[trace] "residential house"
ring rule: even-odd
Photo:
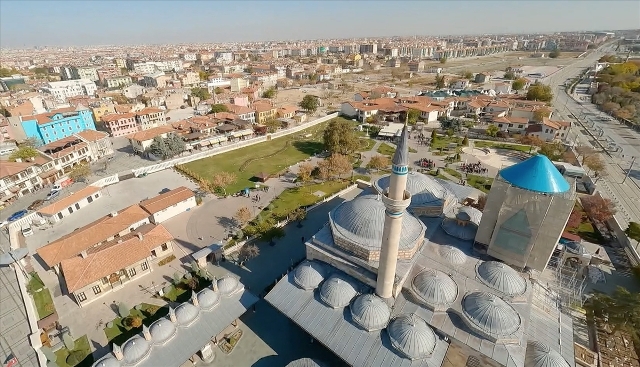
[[[524,133],[529,126],[529,120],[526,118],[511,116],[502,116],[493,118],[489,125],[493,125],[497,127],[502,131],[510,133]]]
[[[124,113],[120,114],[111,114],[103,116],[102,119],[105,127],[112,137],[116,137],[129,135],[134,133],[138,131],[138,126],[135,119],[136,115],[135,113]]]
[[[530,124],[526,131],[526,135],[530,135],[535,136],[539,138],[544,141],[565,140],[567,139],[569,131],[571,127],[571,123],[566,121],[554,121],[547,118],[543,118],[543,122],[539,123]]]
[[[96,161],[106,156],[114,154],[113,146],[108,134],[104,132],[92,130],[84,130],[74,135],[83,141],[88,144],[89,149],[92,159],[92,161]]]
[[[195,72],[186,72],[185,74],[180,77],[181,84],[185,86],[189,86],[193,85],[201,83],[200,82],[200,78],[199,73]]]
[[[408,63],[408,67],[410,72],[420,72],[424,71],[425,67],[425,62],[423,61],[412,61]]]
[[[443,108],[429,104],[413,103],[404,103],[403,106],[409,109],[414,109],[420,111],[420,119],[428,123],[431,122],[436,122],[440,114],[443,113]]]
[[[248,96],[243,94],[235,94],[231,96],[230,95],[229,101],[230,99],[230,104],[238,106],[249,107],[250,102]]]
[[[471,82],[467,79],[461,79],[454,81],[451,85],[451,89],[465,89],[469,87],[470,83]]]
[[[114,106],[114,104],[110,103],[104,103],[106,104],[101,104],[90,108],[93,114],[93,117],[94,121],[101,121],[102,116],[116,112]]]
[[[152,107],[148,107],[135,113],[135,119],[140,131],[147,130],[155,127],[162,126],[166,124],[166,120],[165,111],[161,109]]]
[[[502,112],[508,113],[511,107],[510,103],[504,100],[492,100],[485,106],[484,111],[485,112],[491,114],[496,114]]]
[[[71,107],[62,109],[54,110],[50,112],[36,115],[20,117],[20,124],[26,137],[38,139],[42,144],[47,144],[70,136],[81,131],[89,129],[94,130],[96,129],[91,110],[81,106],[76,108]]]
[[[241,77],[231,78],[230,83],[231,91],[234,92],[241,92],[241,91],[249,86],[249,80],[245,79]]]
[[[268,120],[276,118],[278,110],[270,101],[257,101],[253,103],[253,108],[255,111],[255,122],[259,124],[263,124]]]
[[[428,73],[433,73],[440,74],[443,72],[443,68],[441,67],[434,66],[430,66],[430,67],[425,68],[425,72]]]
[[[127,283],[153,271],[159,259],[173,253],[173,236],[161,225],[147,224],[136,228],[135,232],[127,233],[120,237],[86,249],[75,256],[61,260],[60,265],[67,291],[75,300],[80,307],[90,303],[110,292],[121,288]]]
[[[182,186],[149,199],[140,202],[140,206],[149,213],[151,222],[155,224],[159,224],[177,215],[189,210],[197,205],[193,191],[186,187]]]
[[[279,118],[283,118],[292,119],[298,111],[298,107],[294,106],[286,105],[279,108],[278,109],[278,116]]]
[[[224,104],[230,113],[237,115],[240,119],[248,121],[252,123],[256,123],[256,111],[248,107],[239,105],[231,104]]]
[[[96,200],[102,197],[101,188],[96,186],[90,185],[70,195],[48,205],[38,210],[38,214],[52,224],[56,223],[75,212],[87,206]]]
[[[168,134],[174,131],[173,126],[169,125],[164,125],[133,133],[128,136],[127,137],[135,153],[143,153],[146,149],[150,147],[155,137],[159,137],[166,138]]]
[[[163,73],[159,71],[154,73],[147,74],[143,76],[142,85],[146,87],[158,88],[162,88],[166,87],[167,83],[171,78]]]
[[[53,170],[53,163],[47,158],[43,156],[38,156],[25,161],[18,159],[14,162],[4,161],[0,162],[0,201],[6,202],[15,197],[21,197],[43,187],[49,183],[55,181],[55,170]],[[53,177],[53,181],[48,180]]]
[[[144,94],[145,93],[145,89],[144,87],[137,84],[133,84],[123,88],[122,93],[125,97],[132,99]]]
[[[506,83],[502,82],[504,83],[496,83],[494,86],[494,90],[497,95],[506,94],[511,94],[512,90],[511,83]]]
[[[130,76],[126,75],[124,76],[117,76],[105,79],[105,83],[106,87],[112,89],[124,87],[128,86],[132,84],[132,79]]]

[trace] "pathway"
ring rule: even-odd
[[[377,151],[380,146],[381,146],[382,142],[378,140],[375,140],[373,147],[369,150],[361,153],[362,161],[359,167],[362,168],[366,169],[372,157],[378,155]]]

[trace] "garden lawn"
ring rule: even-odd
[[[396,149],[396,148],[393,147],[386,143],[383,143],[378,147],[377,152],[382,155],[391,156],[395,153]],[[414,153],[418,151],[412,148],[409,148],[409,152]]]
[[[32,294],[39,318],[42,319],[54,313],[55,312],[55,308],[50,292],[47,288],[43,288],[40,292],[35,292]]]
[[[462,177],[461,173],[454,169],[450,168],[446,167],[448,168],[444,168],[444,171],[450,175],[455,177],[459,179],[463,178]]]
[[[462,147],[462,142],[464,138],[460,137],[454,137],[456,136],[451,137],[438,135],[435,141],[431,141],[431,145],[430,145],[432,150],[438,150],[441,148],[446,149],[450,143],[454,143],[458,144],[458,147]]]
[[[122,317],[116,317],[115,319],[111,320],[112,326],[104,328],[105,335],[110,343],[115,339],[121,340],[122,343],[139,331],[135,328],[129,329],[122,324]],[[158,306],[145,303],[141,303],[139,311],[134,308],[130,309],[130,316],[136,316],[141,318],[144,324],[148,326],[152,322],[163,316],[158,311],[162,309]]]
[[[294,134],[269,141],[238,149],[232,151],[184,164],[184,167],[206,179],[210,179],[217,172],[229,172],[235,174],[237,179],[234,183],[225,188],[228,195],[249,187],[253,187],[255,183],[250,180],[258,173],[263,172],[273,175],[283,171],[290,166],[306,159],[316,153],[320,153],[323,149],[322,137],[324,129],[328,123],[328,121]],[[314,134],[309,138],[298,138],[307,134]]]
[[[319,190],[325,193],[324,197],[330,196],[342,190],[352,183],[349,181],[334,180],[320,183],[287,189],[271,203],[270,216],[283,217],[291,212],[301,206],[310,206],[324,199],[313,194]]]
[[[488,193],[490,190],[491,184],[493,183],[493,179],[477,175],[470,174],[466,174],[467,184],[475,188],[484,192],[484,193]]]
[[[570,233],[575,234],[579,236],[584,240],[592,243],[599,244],[604,244],[604,239],[602,235],[592,223],[582,207],[576,203],[574,210],[580,211],[582,216],[582,221],[577,228],[567,228],[566,230]]]
[[[477,148],[488,148],[501,149],[514,150],[526,153],[528,153],[535,150],[535,148],[532,149],[531,147],[527,145],[513,144],[503,143],[484,141],[475,141],[473,145]]]
[[[90,344],[88,339],[86,335],[84,335],[76,340],[75,339],[75,344],[74,351],[81,351],[86,357],[79,363],[75,365],[76,366],[91,366],[94,361],[91,350]],[[56,362],[57,366],[62,367],[73,367],[75,366],[67,364],[66,360],[69,355],[70,351],[65,347],[64,347],[55,352],[56,358]]]

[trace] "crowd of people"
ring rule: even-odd
[[[469,174],[486,174],[488,170],[487,168],[483,167],[482,162],[477,162],[479,163],[463,163],[458,166],[458,169],[463,172]]]
[[[422,158],[418,161],[418,165],[423,168],[431,169],[435,167],[435,163],[433,160],[424,158]]]

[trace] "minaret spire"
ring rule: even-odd
[[[408,169],[408,127],[407,120],[405,120],[405,125],[400,136],[395,153],[392,160],[392,172],[389,186],[382,194],[382,200],[386,208],[385,213],[385,218],[378,271],[376,289],[376,294],[383,298],[390,298],[394,296],[396,270],[398,253],[402,226],[402,217],[411,200],[411,194],[406,190]]]

